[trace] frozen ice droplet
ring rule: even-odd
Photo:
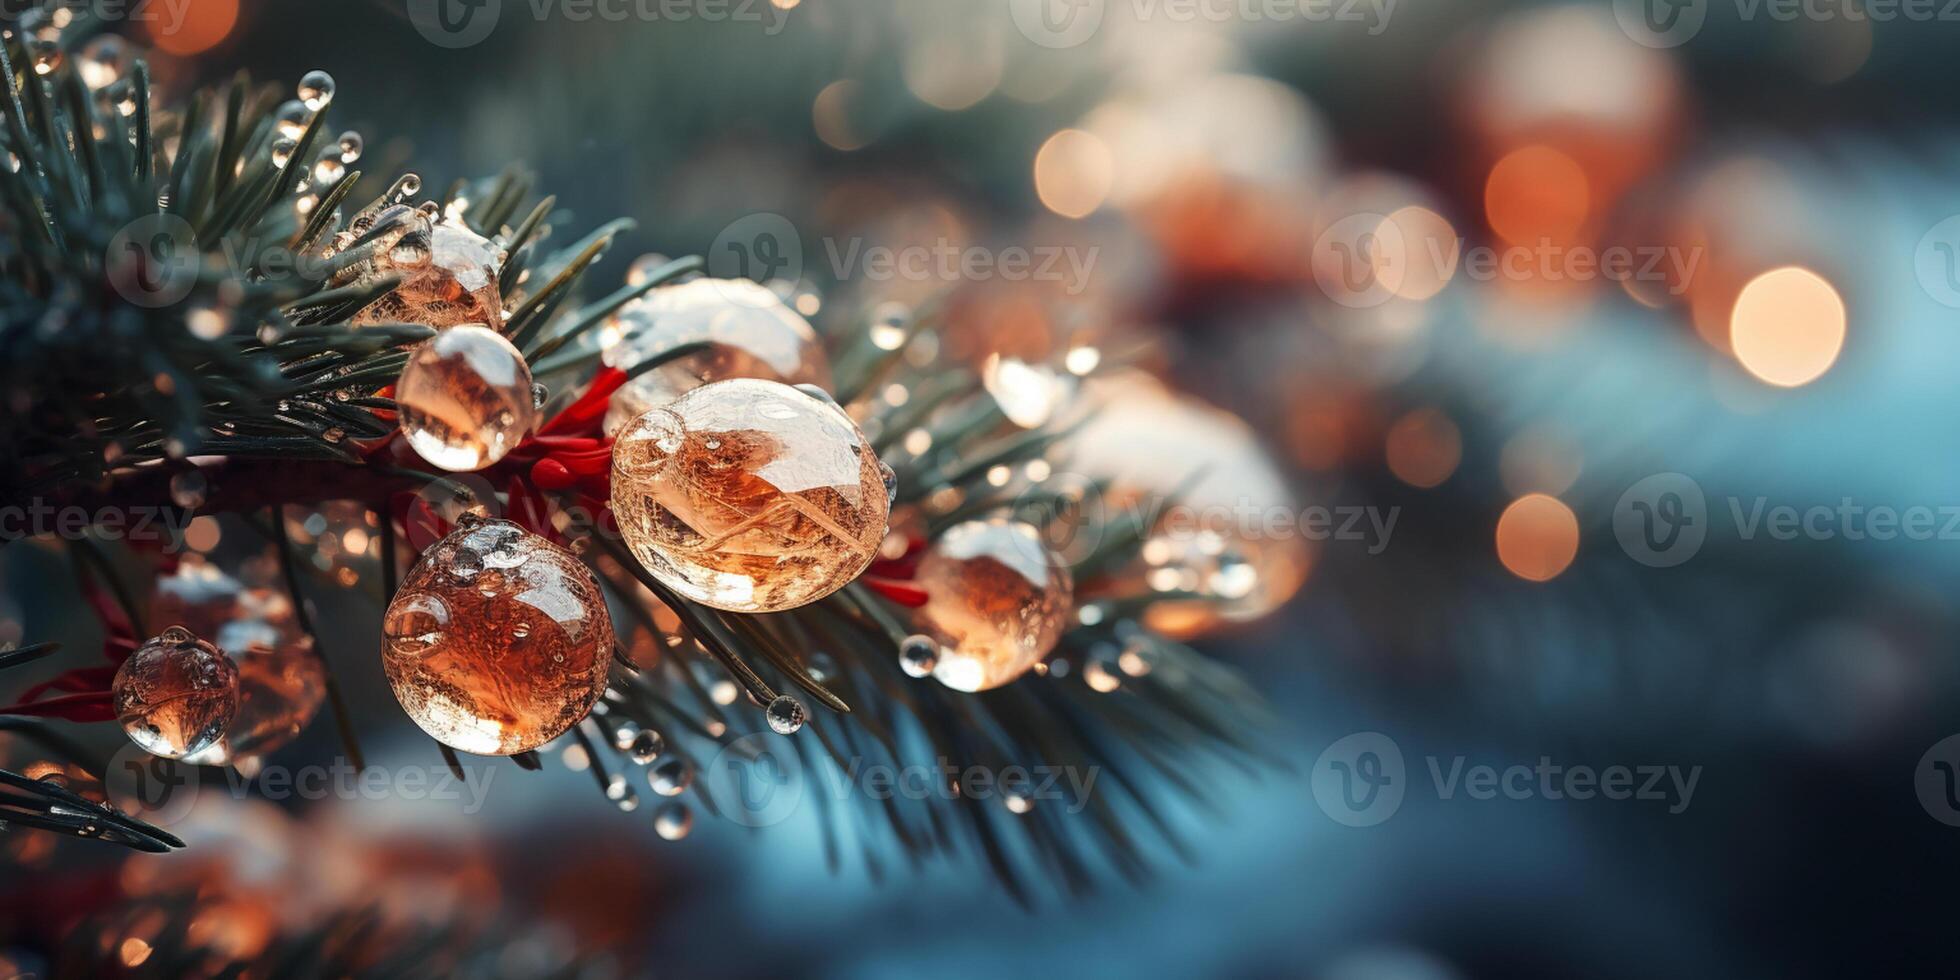
[[[899,647],[899,661],[901,667],[907,675],[916,678],[922,678],[930,675],[937,664],[939,653],[938,643],[928,637],[917,634],[904,638]]]
[[[300,100],[308,110],[317,111],[327,106],[334,98],[336,87],[333,77],[325,71],[316,69],[308,72],[301,78],[297,91]]]
[[[795,733],[802,727],[806,719],[806,709],[798,699],[788,695],[781,695],[772,700],[766,708],[767,722],[776,733],[786,735]]]
[[[677,841],[687,837],[693,825],[692,811],[684,804],[671,803],[661,807],[656,813],[654,822],[656,831],[664,840]]]
[[[686,762],[679,758],[669,758],[658,763],[649,771],[649,785],[659,795],[668,797],[679,796],[692,782],[692,771]]]

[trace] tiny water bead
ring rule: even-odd
[[[658,288],[620,310],[611,326],[619,339],[607,347],[603,358],[608,365],[630,371],[637,365],[686,344],[706,343],[706,349],[668,362],[633,379],[614,394],[605,427],[608,432],[616,432],[649,409],[664,406],[702,384],[733,378],[757,378],[795,385],[808,384],[827,389],[832,383],[828,360],[812,326],[769,289],[752,281],[704,278]]]
[[[652,730],[641,730],[633,735],[629,743],[624,747],[635,764],[648,765],[657,760],[665,750],[665,739],[659,732]]]
[[[308,110],[318,111],[330,104],[335,95],[336,83],[332,76],[325,71],[316,69],[302,76],[297,89],[298,97]]]
[[[887,529],[890,507],[877,455],[849,417],[835,405],[774,381],[734,378],[693,389],[668,406],[650,410],[621,431],[613,449],[612,505],[623,537],[640,563],[664,584],[692,601],[736,612],[769,612],[799,607],[827,596],[857,577],[870,564]]]
[[[127,43],[120,36],[113,34],[101,34],[84,44],[79,53],[78,69],[85,84],[92,89],[103,89],[121,80],[133,62]]]
[[[219,649],[180,626],[172,626],[136,649],[117,671],[111,685],[112,707],[125,733],[137,746],[156,756],[180,758],[207,748],[224,736],[238,709],[239,683],[237,667]]]
[[[997,518],[964,522],[946,530],[927,550],[919,563],[916,582],[929,596],[919,615],[946,641],[932,673],[943,685],[968,693],[998,687],[1020,677],[1049,653],[1065,630],[1072,611],[1072,583],[1065,563],[1047,547],[1034,527],[1023,522]]]
[[[465,752],[508,756],[534,749],[561,735],[586,716],[604,692],[614,639],[613,625],[595,579],[577,558],[562,548],[509,522],[465,516],[454,531],[429,549],[407,574],[384,619],[383,667],[396,696],[411,719],[440,742]]]
[[[452,328],[425,342],[412,354],[396,385],[399,425],[412,448],[431,464],[450,471],[474,471],[495,463],[515,448],[536,425],[537,415],[530,371],[521,354],[499,332],[472,325]]]
[[[662,838],[669,841],[678,841],[688,836],[693,826],[693,816],[690,808],[680,803],[669,803],[656,810],[654,822],[656,833]]]
[[[765,712],[770,728],[778,734],[788,735],[797,732],[805,723],[807,715],[804,705],[796,698],[786,695],[781,695],[772,700],[767,706]]]
[[[691,767],[683,760],[677,757],[662,760],[649,770],[648,778],[650,787],[659,795],[666,797],[673,797],[682,794],[691,784],[693,776]]]
[[[306,106],[298,100],[289,100],[281,105],[275,114],[274,128],[279,137],[291,141],[297,141],[306,129],[309,114]]]
[[[169,492],[173,503],[188,510],[195,510],[205,504],[209,483],[201,470],[191,468],[180,471],[172,476],[169,483]]]
[[[209,562],[193,555],[181,560],[176,571],[158,580],[151,614],[162,621],[180,624],[194,635],[207,636],[238,668],[238,708],[223,737],[184,758],[197,765],[245,765],[288,744],[314,719],[324,699],[326,668],[300,629],[289,595],[278,589],[247,586]]]
[[[929,676],[937,665],[939,654],[939,645],[929,637],[915,634],[905,638],[899,645],[899,662],[902,670],[908,675],[914,678],[923,678]]]
[[[337,141],[339,158],[341,163],[350,165],[358,161],[362,154],[364,147],[363,139],[358,132],[350,130],[342,132]]]

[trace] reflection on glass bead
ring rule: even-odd
[[[446,330],[416,348],[402,372],[394,393],[399,408],[399,424],[411,447],[429,463],[450,471],[472,471],[494,464],[512,450],[534,428],[537,418],[530,372],[521,354],[500,334],[480,326],[462,326]]]
[[[827,357],[811,325],[767,288],[747,280],[699,279],[659,288],[621,309],[611,326],[620,338],[604,351],[606,364],[628,371],[641,362],[685,344],[708,343],[707,349],[669,362],[633,379],[613,395],[605,429],[612,434],[651,408],[667,405],[683,394],[706,383],[733,378],[755,378],[827,389],[832,383]]]
[[[655,761],[665,749],[664,737],[658,732],[653,730],[642,730],[635,734],[626,748],[631,759],[637,764],[646,765]]]
[[[182,560],[174,573],[159,579],[152,615],[161,621],[179,624],[198,636],[207,636],[235,664],[238,674],[238,706],[224,736],[203,749],[186,755],[186,761],[200,765],[243,765],[288,744],[314,719],[324,699],[325,667],[300,629],[288,594],[279,588],[247,587],[208,562],[193,556]]]
[[[772,730],[779,734],[792,734],[801,729],[806,720],[806,709],[800,701],[792,696],[784,695],[777,697],[769,703],[765,711],[768,723]]]
[[[603,694],[615,635],[608,612],[593,575],[571,553],[507,521],[465,517],[453,532],[426,551],[404,579],[384,618],[383,670],[406,713],[436,740],[459,750],[480,754],[509,755],[534,749],[559,736],[584,717]]]
[[[431,204],[419,209],[396,203],[362,212],[335,238],[333,252],[344,251],[379,226],[387,229],[373,239],[376,247],[369,257],[348,267],[334,278],[335,286],[369,282],[384,276],[399,276],[399,285],[355,314],[350,322],[357,326],[380,323],[418,323],[442,329],[470,322],[500,328],[505,322],[499,274],[506,257],[504,250],[458,221],[434,220]]]
[[[1065,630],[1072,610],[1072,583],[1065,564],[1046,546],[1033,526],[1017,521],[994,519],[963,522],[947,530],[927,549],[918,566],[916,582],[929,596],[919,615],[945,640],[932,674],[946,686],[968,692],[994,688],[1018,678],[1048,654]]]
[[[691,769],[685,761],[676,757],[659,761],[649,772],[649,785],[657,794],[667,797],[679,796],[691,783],[693,774]]]
[[[137,746],[154,755],[178,759],[206,748],[224,736],[237,711],[239,694],[238,672],[232,661],[211,644],[198,638],[182,626],[172,626],[134,651],[113,676],[111,691],[112,707],[125,733]]]
[[[677,841],[687,837],[693,825],[693,816],[691,810],[683,803],[669,803],[661,807],[655,814],[655,829],[659,836],[666,840]]]
[[[763,612],[794,608],[827,596],[857,577],[872,560],[887,528],[889,505],[877,456],[849,418],[836,407],[777,382],[737,378],[696,388],[667,407],[650,410],[621,432],[613,450],[612,505],[623,536],[639,561],[661,582],[690,600],[736,612]]]
[[[901,642],[899,649],[899,663],[904,672],[913,678],[922,678],[930,675],[937,664],[939,653],[938,644],[929,637],[915,634],[907,637]]]

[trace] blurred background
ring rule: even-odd
[[[337,78],[336,123],[362,132],[371,174],[411,165],[436,187],[520,164],[585,227],[623,214],[638,221],[597,277],[615,283],[636,254],[717,254],[760,216],[788,221],[814,307],[941,298],[954,354],[1056,358],[1079,346],[1131,351],[1170,387],[1236,412],[1260,437],[1298,504],[1333,516],[1289,605],[1258,622],[1199,624],[1198,646],[1243,668],[1288,721],[1275,748],[1293,770],[1211,774],[1216,816],[1186,808],[1196,845],[1149,882],[1020,908],[964,865],[824,867],[811,820],[754,831],[702,817],[681,843],[659,840],[648,816],[592,805],[581,773],[516,774],[468,821],[435,804],[213,805],[186,823],[290,873],[326,834],[370,858],[332,887],[384,890],[406,915],[482,902],[526,937],[499,970],[547,970],[573,948],[608,948],[625,973],[973,977],[1036,973],[1432,978],[1842,975],[1944,966],[1960,810],[1950,780],[1956,722],[1954,585],[1960,581],[1960,330],[1960,152],[1952,12],[1855,0],[1790,7],[1739,0],[1568,3],[1173,0],[730,0],[728,4],[490,0],[488,33],[435,34],[394,0],[189,0],[182,30],[154,34],[159,84],[172,93],[237,72],[290,81],[317,67]],[[1450,773],[1543,763],[1564,768],[1667,767],[1655,795],[1582,800],[1534,790],[1477,800]],[[1329,757],[1353,733],[1376,733],[1400,753],[1400,807],[1342,813]],[[7,553],[10,628],[34,639],[60,635],[68,610],[27,583],[64,580],[54,557]],[[871,258],[902,254],[1054,257],[1048,271],[890,271]],[[355,705],[364,726],[398,732],[401,755],[430,755],[385,699]],[[1197,450],[1147,431],[1113,447],[1144,459]],[[347,643],[360,643],[374,611],[349,605]],[[331,751],[319,725],[292,752]],[[39,903],[15,899],[6,916],[24,925]],[[348,686],[385,690],[375,664]]]

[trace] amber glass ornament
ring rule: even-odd
[[[324,666],[299,628],[290,599],[283,591],[267,588],[249,588],[205,560],[187,556],[173,573],[159,581],[151,615],[155,620],[180,624],[196,635],[207,636],[237,667],[239,686],[238,709],[224,736],[205,748],[187,755],[185,761],[202,765],[228,765],[263,756],[289,743],[315,717],[325,694]]]
[[[396,203],[357,215],[347,230],[335,237],[333,252],[346,250],[378,227],[389,228],[373,240],[378,243],[370,257],[349,267],[335,277],[335,285],[369,282],[386,275],[400,276],[400,285],[355,314],[351,321],[356,326],[380,323],[418,323],[442,329],[468,323],[501,327],[505,319],[498,278],[506,255],[502,248],[456,221],[437,218],[432,204],[418,208]]]
[[[622,534],[637,558],[657,579],[690,600],[730,611],[763,612],[795,608],[829,595],[859,575],[874,557],[890,518],[884,468],[859,429],[836,404],[780,383],[751,378],[709,383],[642,415],[619,433],[613,452],[612,506]]]
[[[520,352],[499,333],[481,326],[467,325],[446,330],[416,348],[396,384],[399,424],[411,447],[429,463],[450,471],[473,471],[492,465],[516,447],[537,423],[537,405],[530,372]]]
[[[612,434],[650,408],[663,406],[704,383],[735,378],[755,378],[830,389],[832,380],[828,359],[810,323],[784,303],[775,292],[750,280],[702,279],[659,288],[621,310],[611,326],[619,338],[605,350],[605,363],[630,372],[637,364],[685,344],[708,343],[709,348],[664,364],[633,379],[613,395],[605,427]]]
[[[1021,676],[1048,654],[1065,631],[1072,606],[1072,582],[1065,564],[1042,540],[1034,526],[1008,519],[965,521],[946,530],[925,552],[918,566],[916,582],[929,596],[919,613],[943,642],[932,670],[934,677],[950,688],[970,692],[996,688]]]
[[[435,739],[458,750],[487,755],[511,755],[539,747],[580,721],[604,693],[615,633],[599,587],[586,567],[570,552],[510,522],[465,516],[454,531],[426,551],[406,576],[384,616],[383,668],[405,712]]]
[[[133,651],[114,676],[111,689],[112,708],[131,741],[152,755],[178,759],[206,748],[223,737],[239,706],[239,675],[232,661],[215,647],[180,626],[171,626]]]

